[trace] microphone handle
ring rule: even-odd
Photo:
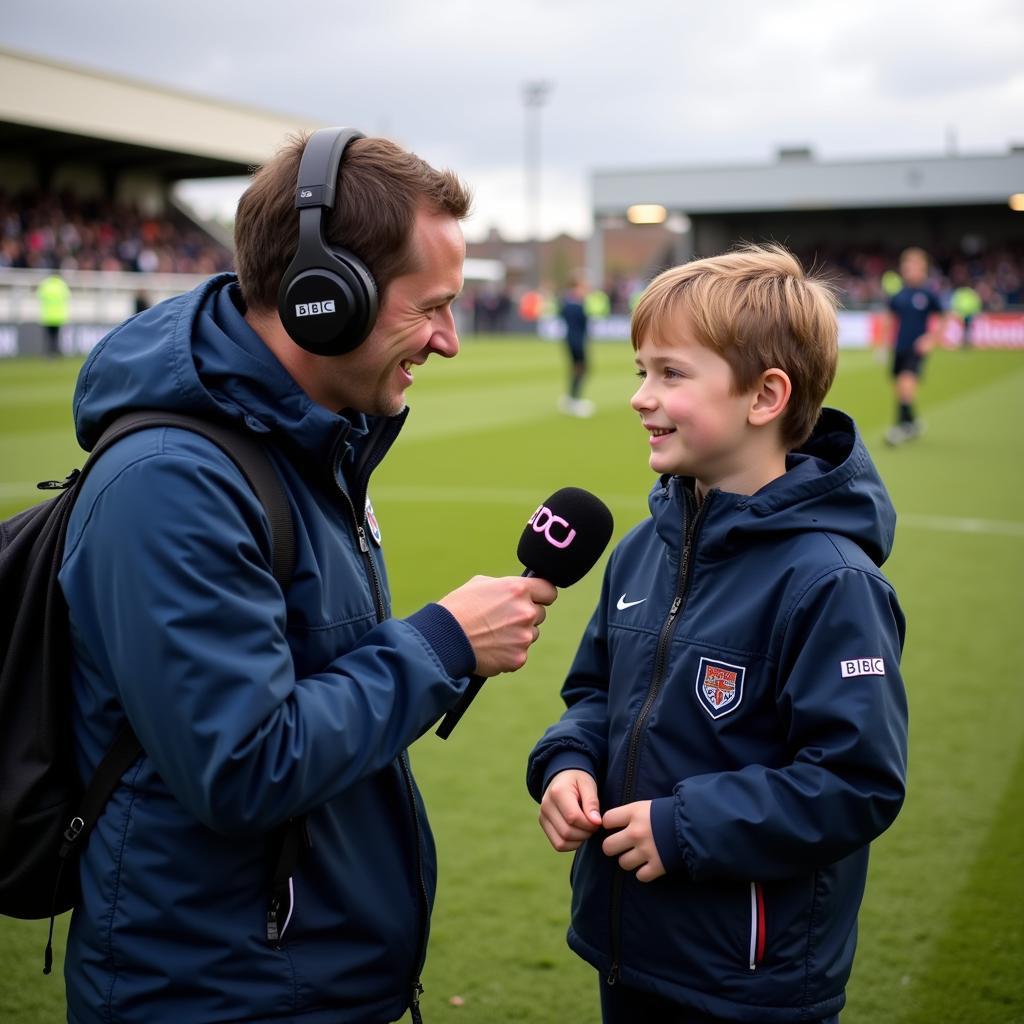
[[[485,677],[473,674],[470,678],[468,686],[458,700],[444,716],[436,730],[436,735],[443,739],[447,739],[469,705],[479,692],[485,681]]]
[[[467,687],[457,701],[445,715],[436,730],[436,735],[443,739],[447,739],[452,731],[483,686],[486,678],[475,674],[470,677]],[[525,569],[522,573],[522,577],[533,577],[537,574],[529,569]]]

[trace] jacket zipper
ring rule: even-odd
[[[357,495],[363,499],[363,507],[359,512],[353,498],[340,482],[342,477],[341,462],[341,449],[344,438],[339,439],[333,462],[333,478],[336,488],[344,498],[350,510],[360,550],[373,588],[377,621],[383,621],[386,616],[383,592],[380,579],[365,532],[365,503],[368,479],[383,457],[381,439],[388,430],[386,422],[382,421],[375,430],[368,442],[358,463],[353,470],[353,478]]]
[[[714,492],[709,492],[694,516],[690,515],[691,504],[694,500],[687,488],[683,487],[683,511],[681,532],[684,540],[674,597],[659,637],[652,677],[647,694],[634,722],[627,751],[626,770],[620,805],[628,803],[632,800],[636,782],[636,771],[640,744],[647,719],[659,694],[664,678],[670,641],[684,606],[689,586],[693,547],[699,527]],[[610,913],[611,947],[612,962],[606,980],[609,985],[616,985],[619,976],[621,960],[621,923],[622,901],[625,872],[620,869],[613,874]]]
[[[763,962],[766,943],[766,928],[764,894],[762,883],[750,882],[750,932],[749,955],[749,968],[752,972]]]
[[[365,529],[363,524],[365,520],[365,510],[362,516],[357,514],[355,505],[350,496],[339,484],[338,489],[344,498],[349,507],[357,537],[358,544],[373,590],[376,617],[378,622],[383,621],[386,617],[383,592],[379,576],[366,535]]]
[[[424,990],[419,974],[420,966],[425,959],[427,932],[427,922],[429,915],[429,898],[423,873],[422,854],[422,834],[416,806],[412,776],[406,753],[404,751],[399,758],[411,811],[413,823],[416,852],[416,869],[419,899],[421,904],[422,920],[414,970],[414,976],[411,987],[410,1008],[412,1024],[421,1024],[422,1020],[419,1007],[419,999]]]
[[[422,843],[421,829],[416,806],[411,770],[404,750],[398,758],[404,782],[413,824],[416,854],[416,875],[421,912],[421,920],[418,945],[413,978],[410,988],[410,1011],[412,1024],[423,1024],[418,1001],[424,989],[419,974],[421,964],[425,958],[429,909],[429,898],[423,872]],[[338,483],[338,490],[344,496],[351,512],[360,551],[363,557],[374,592],[375,608],[378,623],[386,618],[384,599],[380,578],[366,535],[364,525],[365,517],[357,514],[355,505],[347,491]],[[359,468],[365,470],[368,459]]]

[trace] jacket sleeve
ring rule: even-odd
[[[219,452],[200,460],[174,451],[153,459],[151,451],[105,476],[76,513],[84,526],[70,536],[60,579],[69,605],[76,653],[90,661],[94,674],[113,682],[120,702],[147,755],[174,796],[202,822],[221,832],[262,831],[338,796],[355,781],[386,766],[458,697],[472,668],[436,648],[410,621],[389,619],[368,630],[350,650],[310,674],[297,677],[286,635],[286,605],[269,565],[270,531],[264,510],[235,467]],[[87,485],[102,472],[102,460]]]
[[[547,730],[530,755],[527,771],[527,788],[538,803],[551,776],[558,770],[577,768],[588,771],[599,780],[604,777],[608,754],[608,691],[609,669],[606,604],[611,566],[610,562],[603,581],[600,599],[580,642],[575,658],[561,692],[562,697],[567,707],[560,720]]]
[[[683,858],[693,878],[784,878],[842,858],[869,843],[893,822],[904,799],[907,743],[907,704],[899,668],[905,622],[891,587],[882,577],[851,567],[831,572],[801,595],[782,627],[776,704],[780,722],[786,730],[791,762],[779,767],[750,764],[737,771],[707,774],[686,779],[675,787],[675,835]]]

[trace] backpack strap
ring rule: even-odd
[[[118,418],[103,433],[82,470],[83,475],[104,451],[123,437],[142,429],[162,426],[177,427],[191,431],[209,440],[231,458],[261,502],[268,517],[272,535],[272,572],[282,589],[287,589],[294,567],[294,534],[291,514],[281,480],[264,446],[256,437],[232,426],[181,413],[143,410],[132,412]]]
[[[85,789],[79,802],[77,814],[72,818],[63,834],[63,841],[59,850],[46,945],[44,949],[44,975],[50,974],[52,969],[52,941],[55,918],[58,911],[57,901],[62,892],[61,879],[70,856],[77,855],[80,843],[86,839],[121,778],[143,750],[127,720],[119,731],[112,745],[106,752]]]

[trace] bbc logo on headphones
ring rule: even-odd
[[[302,317],[322,315],[335,313],[335,300],[325,300],[318,302],[302,303],[295,305],[295,313],[296,317]]]

